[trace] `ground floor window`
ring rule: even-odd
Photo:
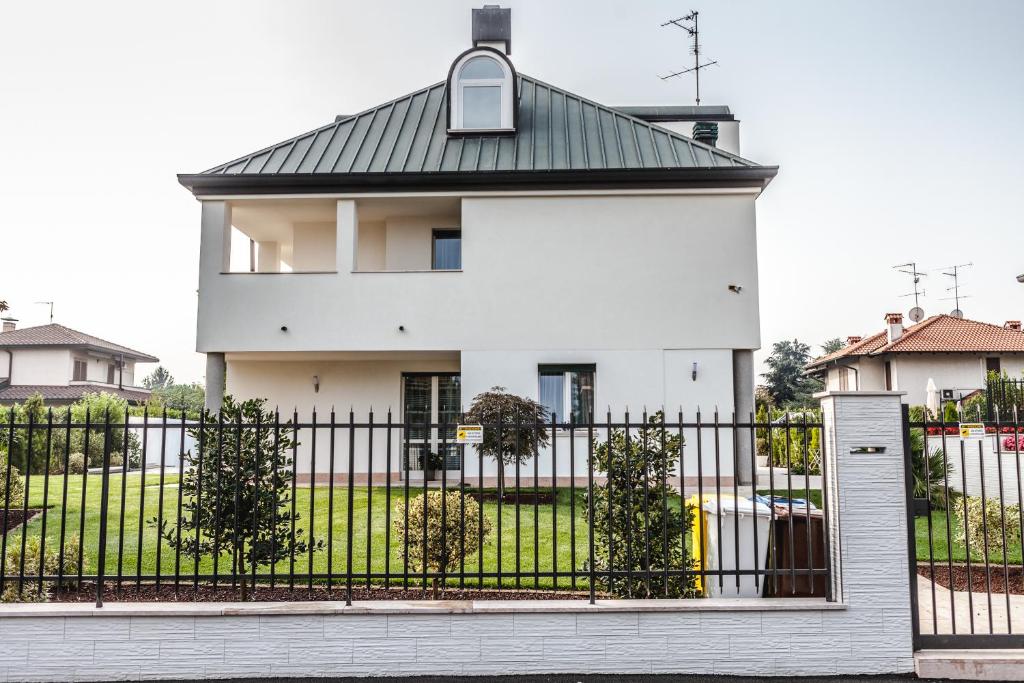
[[[408,441],[408,470],[421,472],[426,464],[430,470],[436,469],[461,470],[461,449],[455,442],[455,429],[460,417],[461,399],[461,376],[457,373],[404,373],[402,377],[403,387],[403,421],[409,426]]]
[[[595,364],[577,364],[575,365],[542,365],[538,366],[540,403],[548,410],[549,415],[555,415],[557,422],[566,422],[571,418],[577,422],[585,422],[593,412],[594,402],[594,388],[596,369]]]

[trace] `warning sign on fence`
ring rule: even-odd
[[[960,423],[959,426],[961,439],[982,439],[985,435],[985,425],[982,423]]]
[[[479,444],[483,443],[483,429],[482,425],[457,425],[456,440],[458,444]]]

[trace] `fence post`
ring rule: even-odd
[[[103,607],[103,601],[106,547],[107,545],[107,522],[109,499],[110,442],[111,438],[109,408],[105,413],[103,455],[101,482],[100,519],[97,564],[96,597],[96,607]]]
[[[823,488],[826,492],[832,595],[835,600],[845,603],[851,612],[865,612],[865,618],[875,618],[883,607],[886,613],[884,629],[908,658],[912,656],[912,615],[910,597],[917,584],[912,583],[907,538],[913,521],[908,515],[906,500],[905,424],[903,419],[902,392],[840,392],[817,394],[821,401],[825,458]]]

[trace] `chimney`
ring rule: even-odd
[[[888,325],[888,342],[891,343],[900,339],[903,334],[903,317],[901,313],[887,313],[885,319]]]
[[[474,47],[482,46],[494,48],[507,55],[511,55],[511,9],[504,9],[497,5],[485,5],[480,9],[472,9],[472,41]]]
[[[1008,320],[1004,325],[1005,329],[1018,332],[1022,332],[1022,324],[1020,320]]]
[[[2,332],[4,333],[14,331],[16,328],[17,319],[10,317],[5,317],[0,320],[2,323]]]
[[[714,147],[717,146],[718,134],[718,123],[711,121],[699,121],[694,123],[692,131],[694,140]]]
[[[847,346],[852,346],[862,341],[862,336],[849,336],[847,339]]]

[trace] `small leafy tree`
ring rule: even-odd
[[[594,454],[594,469],[606,472],[606,483],[593,489],[594,528],[598,582],[603,589],[620,596],[634,598],[672,598],[693,597],[698,595],[695,576],[671,575],[665,578],[664,570],[696,569],[692,557],[684,559],[682,539],[696,512],[690,504],[681,511],[678,495],[668,480],[680,459],[681,438],[664,427],[664,413],[658,412],[629,436],[628,446],[625,431],[613,430],[608,441],[597,445]],[[628,568],[632,571],[632,581],[620,576],[611,582],[600,574],[611,569],[619,573]]]
[[[824,355],[828,355],[836,352],[846,347],[846,343],[842,339],[837,337],[828,340],[821,345],[822,350]]]
[[[50,466],[45,428],[48,412],[41,394],[35,393],[22,403],[0,410],[0,447],[10,455],[12,464],[22,472],[43,473]],[[63,432],[56,435],[61,444],[52,444],[50,450],[55,451],[63,442]],[[30,445],[28,424],[34,424],[32,431],[33,438]],[[22,425],[11,430],[9,426],[13,415],[14,424]]]
[[[140,443],[137,435],[129,430],[127,437],[128,454],[124,454],[126,437],[124,427],[128,407],[127,400],[108,392],[87,393],[70,407],[73,426],[71,433],[71,451],[85,454],[89,468],[101,467],[103,463],[104,443],[109,433],[109,450],[112,455],[119,455],[127,460],[130,466],[137,466],[140,459]],[[88,416],[90,429],[74,428],[74,425],[84,425]],[[88,444],[86,444],[85,431],[89,432]],[[109,432],[106,424],[109,416]]]
[[[476,445],[478,452],[495,459],[498,465],[499,498],[504,494],[504,466],[512,464],[519,466],[538,454],[539,450],[549,445],[549,433],[545,426],[549,417],[547,409],[538,402],[506,392],[504,387],[496,386],[475,397],[465,417],[468,422],[485,425],[482,443]]]
[[[295,554],[322,550],[323,541],[306,542],[304,530],[297,525],[301,515],[291,512],[291,483],[294,476],[294,464],[290,454],[293,444],[289,422],[274,430],[275,413],[264,409],[266,399],[251,399],[239,403],[226,395],[221,411],[225,428],[221,439],[216,415],[207,413],[205,426],[188,430],[202,449],[185,454],[186,471],[181,484],[184,501],[181,518],[181,535],[177,533],[176,526],[165,519],[158,532],[167,544],[189,556],[228,555],[233,570],[241,579],[242,600],[247,599],[246,575],[253,569],[272,565]]]
[[[491,519],[484,517],[482,528],[479,523],[479,505],[475,499],[464,496],[456,491],[431,491],[426,494],[426,524],[424,524],[424,503],[422,494],[408,500],[408,528],[405,524],[406,504],[402,499],[396,504],[393,514],[393,526],[396,542],[403,553],[408,542],[408,563],[411,570],[422,571],[424,564],[424,538],[426,542],[426,568],[433,572],[454,572],[460,568],[464,559],[478,552],[483,546],[492,528]],[[433,598],[438,600],[438,578],[433,579]]]
[[[156,368],[153,372],[142,380],[142,385],[147,388],[152,390],[159,389],[163,389],[174,384],[174,379],[168,370],[161,365]]]
[[[8,462],[6,454],[0,452],[0,515],[3,515],[3,507],[6,502],[8,510],[20,509],[24,500],[24,485],[21,473],[12,463],[10,467],[10,480],[8,485]],[[0,526],[0,534],[5,532]]]
[[[812,394],[823,386],[821,381],[804,374],[804,368],[810,360],[810,346],[795,339],[776,342],[772,347],[772,352],[766,361],[768,372],[762,374],[766,381],[766,386],[776,404],[783,407],[802,407],[812,403]]]

